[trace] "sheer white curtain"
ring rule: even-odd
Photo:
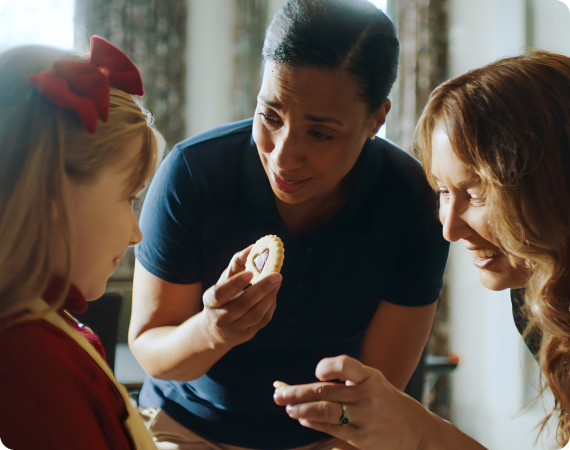
[[[372,3],[378,8],[382,10],[383,12],[387,14],[387,0],[368,0]],[[385,125],[380,128],[380,129],[377,134],[378,136],[382,138],[386,138],[386,127]]]

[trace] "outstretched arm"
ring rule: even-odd
[[[317,366],[316,377],[323,382],[304,385],[282,387],[277,389],[274,398],[278,405],[285,406],[290,417],[299,421],[301,425],[330,434],[362,450],[455,450],[459,448],[466,450],[485,450],[482,446],[447,422],[426,410],[423,406],[391,385],[379,371],[364,365],[358,361],[347,356],[339,356],[322,360]],[[341,404],[345,406],[351,423],[346,426],[341,425],[340,421],[343,411]],[[344,381],[345,385],[328,382],[337,379]]]

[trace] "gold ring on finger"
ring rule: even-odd
[[[341,403],[340,402],[340,407],[341,405],[343,411],[340,419],[340,423],[342,426],[346,426],[350,424],[350,418],[347,412],[346,406]]]

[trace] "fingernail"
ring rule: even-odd
[[[286,407],[286,411],[288,412],[292,412],[293,410],[293,406],[291,405],[287,405]]]
[[[277,284],[278,283],[282,280],[282,276],[278,273],[275,273],[268,276],[268,281],[273,284]]]

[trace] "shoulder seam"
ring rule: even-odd
[[[185,149],[205,142],[212,141],[233,135],[251,133],[252,129],[252,123],[248,124],[243,123],[245,124],[238,128],[232,128],[221,133],[221,134],[214,136],[210,137],[206,136],[212,131],[220,127],[216,127],[203,133],[190,137],[178,143],[173,147],[172,151]],[[242,122],[245,122],[252,119],[247,119]],[[192,141],[192,142],[185,144],[188,141]],[[195,139],[195,141],[191,140]]]

